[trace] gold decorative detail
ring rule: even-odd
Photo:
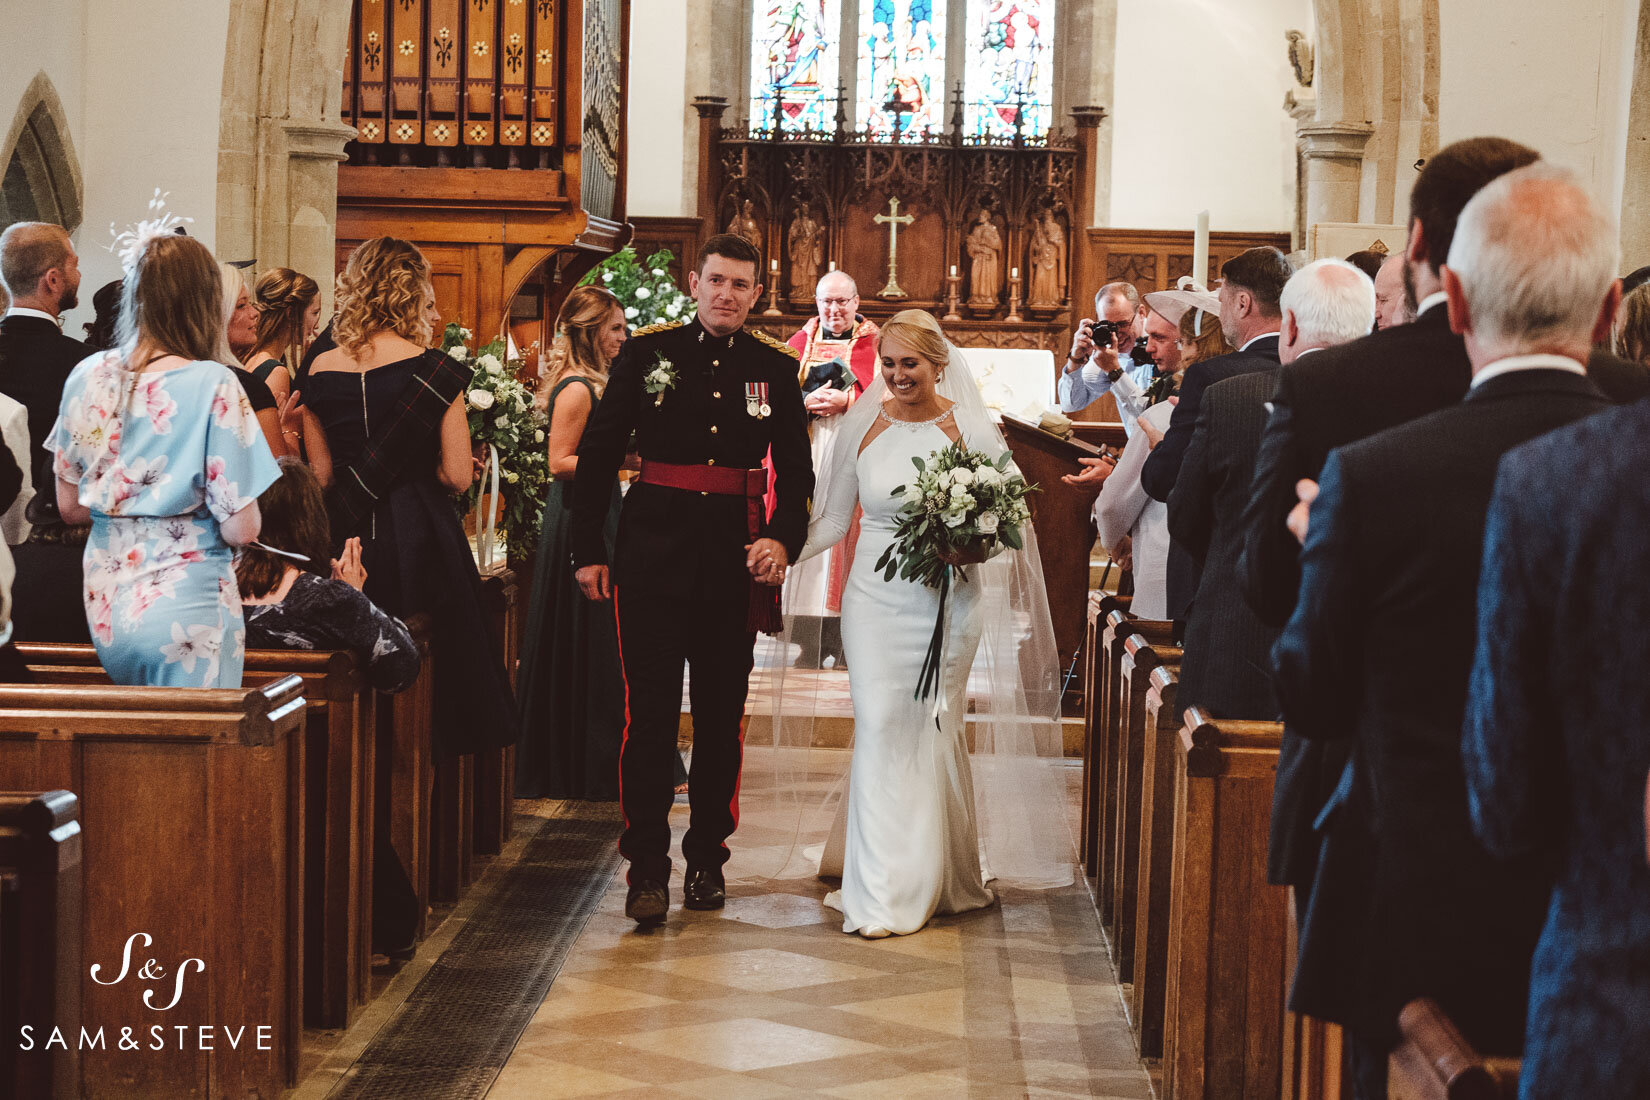
[[[793,359],[800,361],[800,354],[795,348],[760,329],[752,328],[746,330],[760,342],[786,354]]]
[[[409,56],[413,54],[416,48],[415,43],[410,39],[403,39],[398,48],[400,53],[404,56]]]
[[[637,337],[653,334],[681,327],[688,322],[684,319],[679,319],[674,321],[660,321],[635,330],[631,335]]]
[[[477,40],[473,46],[473,52],[478,57],[485,57],[488,52],[488,43],[483,40]]]

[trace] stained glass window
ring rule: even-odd
[[[786,130],[829,129],[834,125],[840,30],[840,0],[758,0],[753,6],[751,69],[751,125],[757,129],[772,126],[777,95],[781,127]]]
[[[1028,137],[1046,135],[1052,123],[1052,66],[1055,0],[969,0],[966,39],[967,57],[964,96],[966,101],[964,131],[966,137],[1013,136],[1022,103],[1025,113],[1021,131]]]
[[[861,0],[858,42],[857,115],[859,126],[874,135],[890,136],[896,132],[921,134],[924,130],[942,130],[945,116],[945,42],[946,0]]]

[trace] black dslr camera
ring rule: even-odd
[[[1097,348],[1105,348],[1114,346],[1121,328],[1119,324],[1101,319],[1089,326],[1090,338]]]

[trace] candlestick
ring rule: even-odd
[[[1006,320],[1010,322],[1018,322],[1022,320],[1019,310],[1020,302],[1021,282],[1017,268],[1011,268],[1009,282],[1009,311]]]
[[[1204,210],[1198,213],[1194,241],[1193,280],[1200,287],[1208,288],[1208,280],[1210,211]]]
[[[768,293],[770,301],[769,307],[762,314],[771,317],[783,315],[779,305],[780,288],[779,283],[780,279],[777,259],[771,265],[768,283]]]
[[[943,315],[942,320],[948,322],[958,321],[962,319],[958,311],[960,288],[960,279],[957,273],[957,265],[951,265],[950,274],[947,279],[947,312]]]
[[[1018,267],[1011,267],[1010,276],[1011,279],[1018,279]]]
[[[778,259],[772,259],[770,262],[770,272],[776,272],[779,270],[779,263]]]
[[[828,272],[835,272],[837,269],[837,263],[833,260],[828,262]]]

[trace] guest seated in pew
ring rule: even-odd
[[[1374,282],[1376,292],[1377,312],[1376,331],[1384,330],[1410,323],[1415,319],[1414,309],[1409,302],[1404,280],[1406,258],[1400,251],[1388,257],[1376,275]]]
[[[366,662],[374,689],[390,694],[406,689],[417,675],[421,655],[406,626],[374,605],[361,591],[366,579],[357,538],[346,542],[340,559],[330,559],[330,576],[322,576],[315,570],[329,559],[330,538],[320,485],[302,462],[289,458],[280,460],[281,477],[258,498],[264,524],[258,541],[241,549],[235,567],[247,626],[248,649],[352,649]]]
[[[57,509],[66,523],[92,525],[83,560],[85,613],[100,660],[116,684],[235,688],[241,684],[245,630],[233,568],[233,549],[256,540],[261,523],[256,497],[280,475],[240,385],[228,368],[216,361],[222,343],[221,278],[211,254],[195,239],[156,230],[152,222],[128,233],[122,259],[126,269],[118,349],[89,357],[73,370],[64,388],[60,416],[45,446],[55,454]]]
[[[1551,860],[1526,857],[1497,862],[1473,834],[1460,735],[1474,648],[1475,604],[1486,519],[1498,461],[1509,448],[1608,407],[1584,366],[1592,342],[1608,334],[1618,305],[1616,228],[1568,170],[1537,163],[1501,176],[1474,195],[1460,216],[1442,278],[1451,328],[1463,337],[1473,376],[1466,399],[1456,405],[1333,451],[1324,467],[1303,547],[1300,597],[1275,651],[1278,695],[1292,729],[1311,739],[1352,739],[1352,760],[1322,816],[1326,837],[1301,944],[1291,1009],[1339,1022],[1351,1031],[1359,1100],[1385,1096],[1385,1056],[1395,1042],[1398,1011],[1415,997],[1433,997],[1478,1050],[1513,1055],[1522,1046],[1532,953],[1549,898]],[[1520,791],[1558,780],[1551,765],[1518,781]],[[1552,664],[1518,672],[1530,689],[1547,684]],[[1563,1090],[1563,1095],[1630,1095],[1608,1089]],[[1485,727],[1482,737],[1493,754],[1498,729]],[[1587,909],[1595,896],[1589,892],[1567,909]],[[1507,760],[1530,761],[1527,751],[1510,751]],[[1629,860],[1608,875],[1628,874]]]
[[[1168,525],[1172,540],[1196,560],[1197,592],[1188,611],[1178,697],[1180,707],[1196,704],[1219,716],[1270,720],[1278,714],[1268,675],[1268,656],[1278,631],[1260,620],[1242,599],[1236,575],[1243,534],[1241,519],[1249,494],[1260,438],[1277,375],[1303,357],[1368,335],[1375,317],[1375,295],[1372,281],[1347,261],[1325,258],[1307,266],[1290,278],[1280,295],[1281,324],[1280,367],[1226,379],[1209,387],[1168,506]]]
[[[1134,582],[1132,612],[1143,619],[1167,619],[1165,581],[1170,550],[1166,505],[1150,498],[1140,484],[1140,470],[1151,448],[1149,428],[1166,429],[1174,406],[1168,399],[1178,385],[1185,366],[1228,351],[1218,321],[1218,299],[1185,291],[1164,291],[1146,296],[1152,308],[1146,324],[1147,337],[1158,372],[1169,381],[1157,400],[1139,417],[1145,428],[1129,438],[1113,470],[1107,468],[1104,486],[1094,506],[1094,515],[1101,543],[1116,561],[1126,561]],[[1089,471],[1063,479],[1080,485],[1092,475]],[[1105,465],[1098,459],[1079,459],[1093,471]]]

